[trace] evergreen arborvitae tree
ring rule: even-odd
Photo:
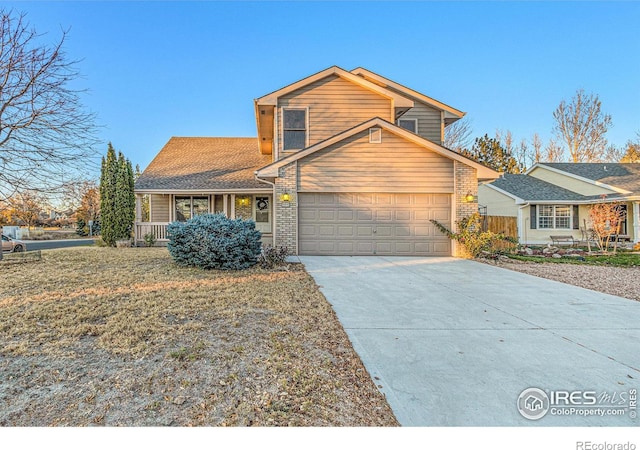
[[[116,239],[116,233],[115,229],[116,217],[115,195],[116,189],[117,163],[116,153],[111,143],[109,143],[106,158],[102,157],[102,163],[100,184],[101,232],[102,238],[105,243],[110,246],[114,246]]]
[[[116,217],[116,239],[127,239],[131,237],[135,215],[135,198],[133,190],[134,186],[132,164],[128,161],[120,151],[118,158],[115,197],[115,204],[117,212]]]
[[[106,159],[103,159],[100,191],[101,195],[101,228],[103,241],[110,246],[115,246],[116,241],[122,239],[130,239],[132,235],[135,212],[134,177],[131,163],[120,151],[117,158],[111,143],[109,143]]]

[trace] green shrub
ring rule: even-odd
[[[76,227],[76,233],[80,236],[87,236],[88,232],[86,223],[82,218],[78,218],[77,220]]]
[[[497,233],[482,230],[482,220],[479,213],[475,213],[470,216],[456,221],[458,232],[453,232],[435,220],[430,220],[441,232],[449,237],[449,238],[458,242],[464,247],[469,256],[475,258],[486,252],[490,255],[509,252],[515,249],[518,243],[517,239],[507,236],[502,233]]]
[[[260,255],[258,257],[258,264],[263,268],[272,268],[277,266],[284,265],[289,254],[288,248],[280,246],[281,247],[275,247],[268,245],[262,248]]]
[[[147,247],[151,247],[155,245],[156,241],[156,238],[154,233],[153,232],[149,232],[144,235],[144,240],[145,244]]]
[[[222,214],[203,214],[195,217],[185,222],[173,222],[168,225],[167,230],[169,239],[168,250],[178,265],[193,266],[205,269],[239,270],[248,268],[256,264],[261,248],[261,233],[255,229],[255,224],[252,220],[230,219]]]

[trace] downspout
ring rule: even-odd
[[[526,233],[526,229],[523,218],[522,213],[523,209],[527,207],[531,206],[530,203],[526,203],[518,208],[518,239],[520,243],[524,243],[526,244],[527,237]]]
[[[640,202],[635,200],[632,204],[633,229],[634,230],[633,243],[640,243]]]

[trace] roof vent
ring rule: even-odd
[[[380,128],[370,128],[369,131],[369,142],[372,143],[381,143],[382,141],[382,129]]]

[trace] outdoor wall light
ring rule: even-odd
[[[248,206],[249,204],[249,198],[247,197],[242,197],[238,199],[238,204],[241,206]]]
[[[280,196],[282,197],[280,197],[283,202],[290,202],[291,200],[291,195],[287,192],[284,193]]]
[[[464,201],[468,203],[472,203],[475,199],[475,196],[470,192],[469,192],[465,195],[464,200]]]

